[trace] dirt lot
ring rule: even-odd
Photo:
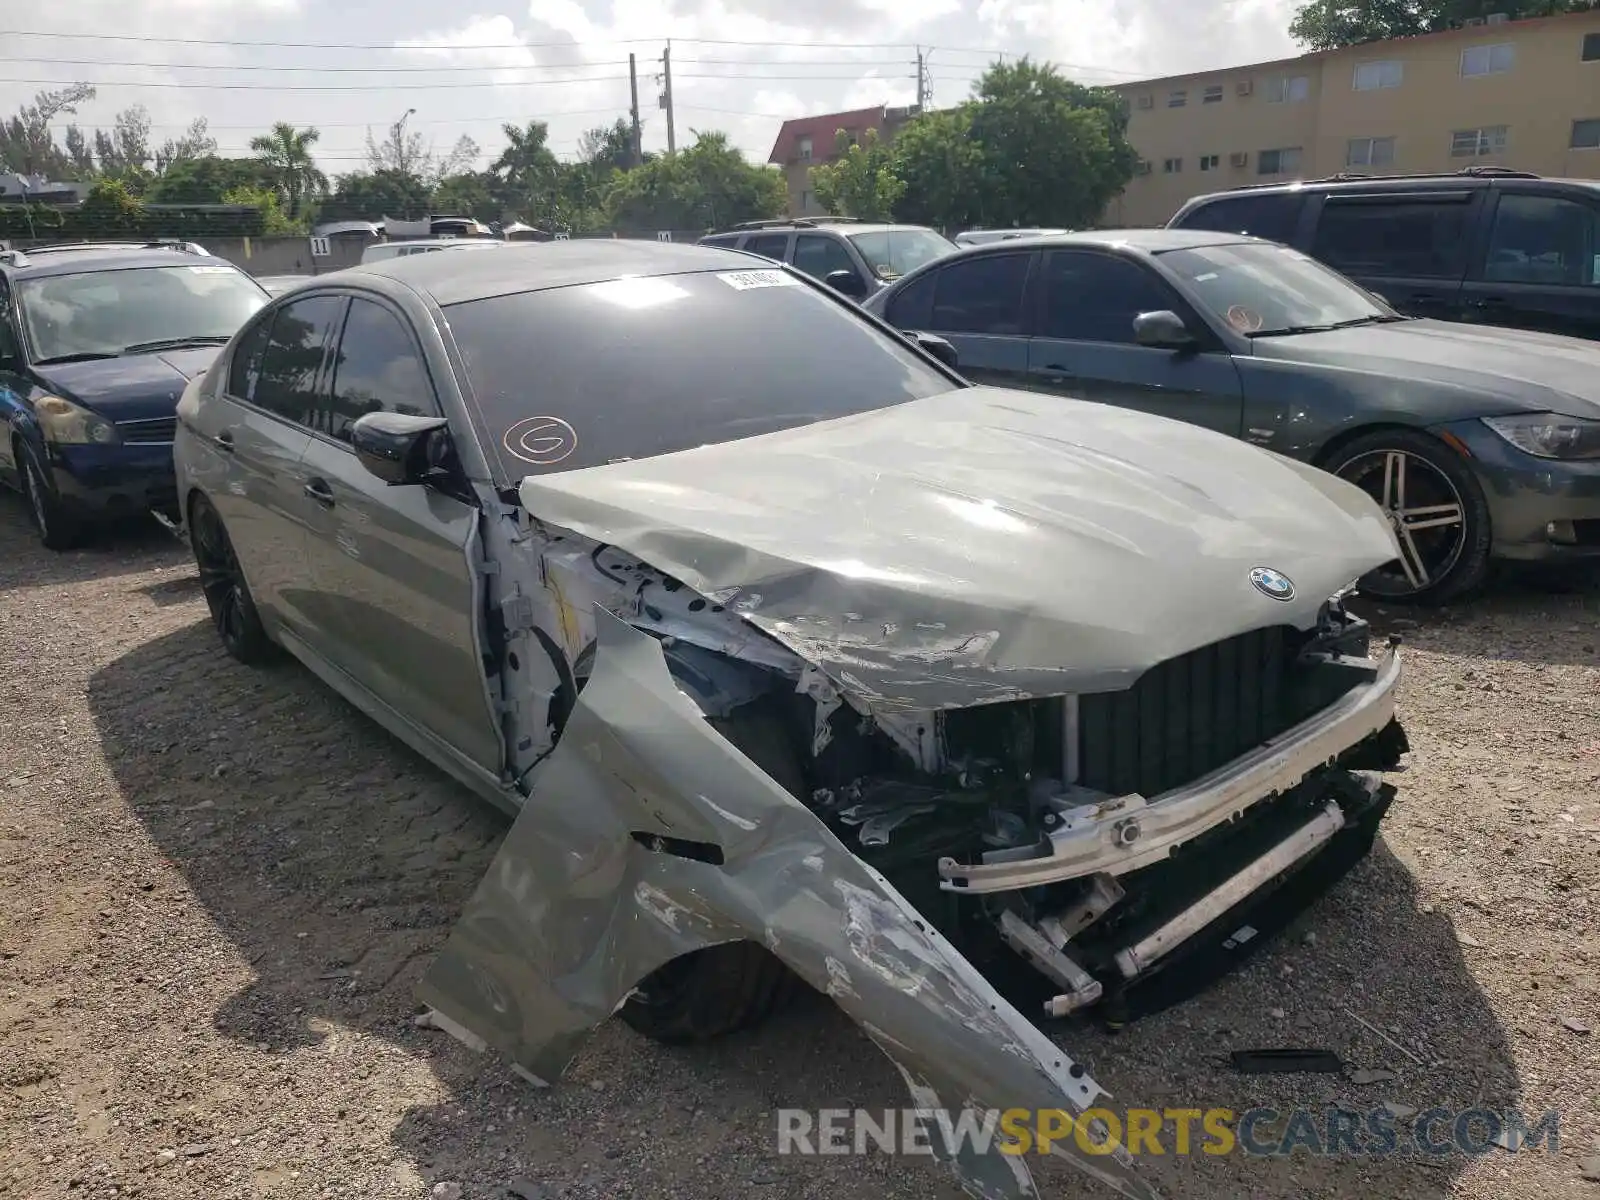
[[[536,1093],[504,1066],[414,1022],[412,989],[491,857],[505,824],[292,665],[251,673],[220,653],[184,551],[158,531],[60,557],[36,548],[15,502],[0,497],[0,1194],[9,1197],[420,1197],[537,1197],[939,1197],[957,1195],[931,1163],[884,1157],[803,1159],[776,1156],[773,1109],[903,1105],[899,1080],[860,1032],[822,1000],[810,999],[757,1033],[694,1052],[659,1048],[614,1021],[601,1029],[559,1087]],[[1600,592],[1549,594],[1516,587],[1420,624],[1381,615],[1411,646],[1403,706],[1415,748],[1379,849],[1290,935],[1196,1002],[1113,1035],[1074,1029],[1061,1035],[1121,1104],[1165,1106],[1508,1106],[1561,1112],[1561,1152],[1429,1158],[1147,1158],[1167,1194],[1189,1197],[1600,1197],[1579,1169],[1600,1130],[1600,1037],[1564,1025],[1600,1024]],[[1354,1068],[1394,1073],[1372,1083],[1335,1075],[1241,1076],[1227,1065],[1228,1049],[1290,1045],[1332,1048]],[[1065,1167],[1040,1171],[1048,1195],[1082,1195]],[[1350,1013],[1383,1030],[1403,1051],[1361,1026]]]

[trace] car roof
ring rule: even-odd
[[[1184,202],[1180,212],[1223,198],[1320,192],[1380,190],[1386,191],[1433,190],[1441,188],[1485,187],[1506,182],[1520,186],[1544,184],[1563,189],[1575,188],[1600,192],[1600,180],[1592,179],[1542,176],[1520,172],[1495,173],[1485,172],[1469,173],[1469,169],[1457,172],[1341,177],[1244,186],[1195,196]]]
[[[736,237],[744,235],[756,236],[794,232],[835,232],[851,235],[867,233],[928,230],[928,226],[914,224],[892,223],[871,223],[846,220],[830,220],[826,218],[806,218],[796,222],[786,222],[751,228],[720,230],[706,236],[718,238]]]
[[[651,276],[702,271],[760,269],[765,262],[747,253],[706,246],[624,239],[577,239],[542,243],[508,243],[503,252],[491,255],[422,254],[382,260],[345,268],[339,275],[369,274],[392,279],[429,296],[441,307],[500,295],[601,282],[629,275]]]
[[[0,268],[17,280],[125,269],[168,266],[235,266],[230,261],[216,256],[163,248],[124,248],[113,245],[105,247],[21,250],[26,259],[25,265],[13,265],[0,258]]]
[[[960,255],[969,256],[979,252],[1016,252],[1023,249],[1084,246],[1117,248],[1147,254],[1225,244],[1258,242],[1263,239],[1204,230],[1170,229],[1156,227],[1096,230],[993,241],[963,248]],[[956,256],[935,260],[943,264]]]

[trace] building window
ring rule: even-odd
[[[1291,102],[1303,102],[1309,97],[1309,76],[1281,76],[1269,79],[1266,84],[1266,99],[1270,102],[1278,103]]]
[[[1573,121],[1570,143],[1572,149],[1600,149],[1600,118],[1592,118]]]
[[[1582,41],[1581,60],[1587,62],[1600,61],[1600,32],[1586,33]]]
[[[1403,80],[1403,63],[1398,60],[1382,60],[1357,64],[1354,70],[1353,89],[1359,91],[1376,90],[1400,87]]]
[[[813,144],[811,136],[803,136],[798,139],[797,152],[799,160],[803,162],[808,162],[812,160],[813,156]]]
[[[1462,51],[1460,65],[1460,74],[1464,77],[1482,76],[1510,72],[1515,66],[1515,46],[1511,42],[1470,47]]]
[[[1299,171],[1301,160],[1301,147],[1261,150],[1258,155],[1258,175],[1290,174]]]
[[[1182,107],[1187,105],[1187,94],[1185,90],[1179,90],[1169,93],[1167,101],[1167,107]]]
[[[1451,157],[1479,157],[1500,155],[1504,153],[1507,142],[1508,126],[1496,126],[1453,131],[1450,152]]]
[[[1168,174],[1181,172],[1183,161],[1181,157],[1165,159],[1163,165],[1163,171]]]
[[[1199,169],[1202,171],[1214,171],[1220,169],[1220,155],[1205,155],[1200,158],[1199,163]]]
[[[1368,166],[1377,167],[1394,165],[1396,138],[1390,137],[1368,137],[1349,139],[1347,146],[1346,166]]]
[[[1223,87],[1220,85],[1208,86],[1204,89],[1202,100],[1203,104],[1207,104],[1220,103],[1223,98]]]

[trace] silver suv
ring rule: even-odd
[[[789,265],[853,299],[861,300],[919,266],[953,252],[957,245],[927,226],[869,223],[843,217],[805,218],[749,222],[700,239],[698,244],[747,251]]]

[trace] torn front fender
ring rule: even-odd
[[[590,1032],[620,1007],[644,977],[678,956],[724,942],[749,939],[763,944],[856,1020],[899,1068],[919,1109],[1012,1108],[1080,1114],[1107,1094],[1000,995],[892,886],[848,851],[813,814],[711,727],[671,679],[659,642],[598,609],[599,646],[592,675],[491,868],[418,991],[443,1017],[508,1055],[521,1070],[541,1081],[557,1080]],[[965,1147],[950,1162],[969,1194],[998,1200],[1038,1195],[1024,1159]],[[1156,1197],[1120,1146],[1112,1154],[1087,1153],[1068,1138],[1051,1149],[1125,1197]],[[721,864],[660,851],[649,836],[720,847]]]

